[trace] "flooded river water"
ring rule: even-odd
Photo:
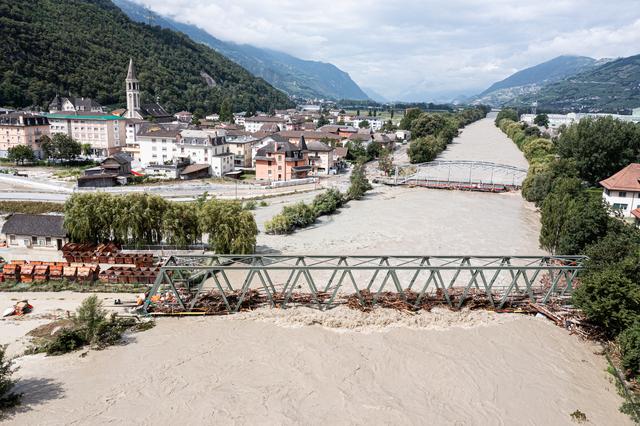
[[[272,236],[262,233],[258,238],[259,249],[263,251],[275,250],[287,254],[342,254],[359,255],[363,254],[478,255],[536,255],[546,253],[539,248],[538,237],[540,228],[539,217],[534,205],[523,200],[518,192],[500,194],[439,190],[416,188],[378,186],[362,200],[351,202],[336,215],[320,219],[314,227],[299,231],[290,236]],[[449,160],[469,160],[486,161],[526,168],[527,163],[521,152],[494,124],[491,116],[467,127],[439,158]]]

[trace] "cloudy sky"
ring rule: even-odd
[[[221,39],[284,51],[301,58],[331,62],[347,72],[362,87],[371,88],[390,99],[415,100],[444,100],[461,94],[474,95],[516,71],[563,54],[583,55],[598,58],[628,56],[640,53],[640,0],[542,0],[534,1],[512,0],[362,0],[320,1],[280,0],[134,0],[160,14],[170,16],[179,21],[197,25]]]

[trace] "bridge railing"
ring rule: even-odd
[[[439,304],[460,308],[473,301],[497,309],[531,302],[544,304],[550,301],[563,302],[569,298],[585,258],[580,256],[326,256],[195,255],[191,256],[173,256],[165,262],[143,306],[147,312],[183,312],[234,313],[256,304],[284,308],[294,305],[303,305],[325,310],[347,303],[372,307],[391,297],[414,309],[423,309]]]

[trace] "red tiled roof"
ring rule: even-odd
[[[640,191],[640,163],[632,163],[612,176],[600,182],[603,187],[609,190],[636,191]]]
[[[634,210],[630,213],[634,216],[639,219],[640,219],[640,208],[638,208]]]

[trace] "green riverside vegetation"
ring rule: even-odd
[[[579,287],[574,291],[573,301],[592,323],[600,327],[606,337],[620,346],[621,364],[628,379],[639,380],[640,373],[640,229],[610,214],[610,208],[602,199],[600,191],[593,190],[600,180],[607,178],[632,162],[640,162],[640,125],[618,121],[609,118],[587,119],[561,130],[560,136],[553,139],[526,125],[512,120],[512,112],[502,111],[496,123],[523,151],[530,163],[529,173],[523,185],[522,196],[540,207],[542,227],[540,237],[541,246],[555,254],[585,254],[589,259]]]
[[[126,102],[124,82],[129,58],[133,58],[141,83],[142,103],[159,101],[170,112],[184,109],[200,114],[219,111],[225,98],[236,110],[261,110],[266,111],[293,106],[287,96],[207,46],[194,42],[185,35],[169,30],[134,22],[109,0],[33,0],[35,1],[0,2],[0,70],[0,98],[4,106],[23,107],[34,105],[46,107],[56,94],[68,94],[93,98],[104,105],[124,106]],[[205,80],[206,74],[216,82],[210,86]]]
[[[167,201],[156,195],[142,194],[113,195],[105,193],[76,193],[65,203],[64,210],[65,216],[64,225],[72,241],[86,243],[116,242],[125,244],[146,245],[154,245],[164,243],[181,247],[185,247],[202,241],[203,234],[208,234],[210,247],[216,252],[222,254],[249,254],[254,252],[258,230],[252,213],[244,208],[241,202],[214,199],[208,200],[202,199],[192,203],[177,203]]]
[[[473,122],[485,117],[489,110],[487,107],[475,107],[452,113],[429,113],[416,109],[409,109],[400,123],[400,128],[412,131],[412,140],[408,149],[408,155],[411,163],[422,163],[434,160],[453,140],[457,136],[460,129]]]

